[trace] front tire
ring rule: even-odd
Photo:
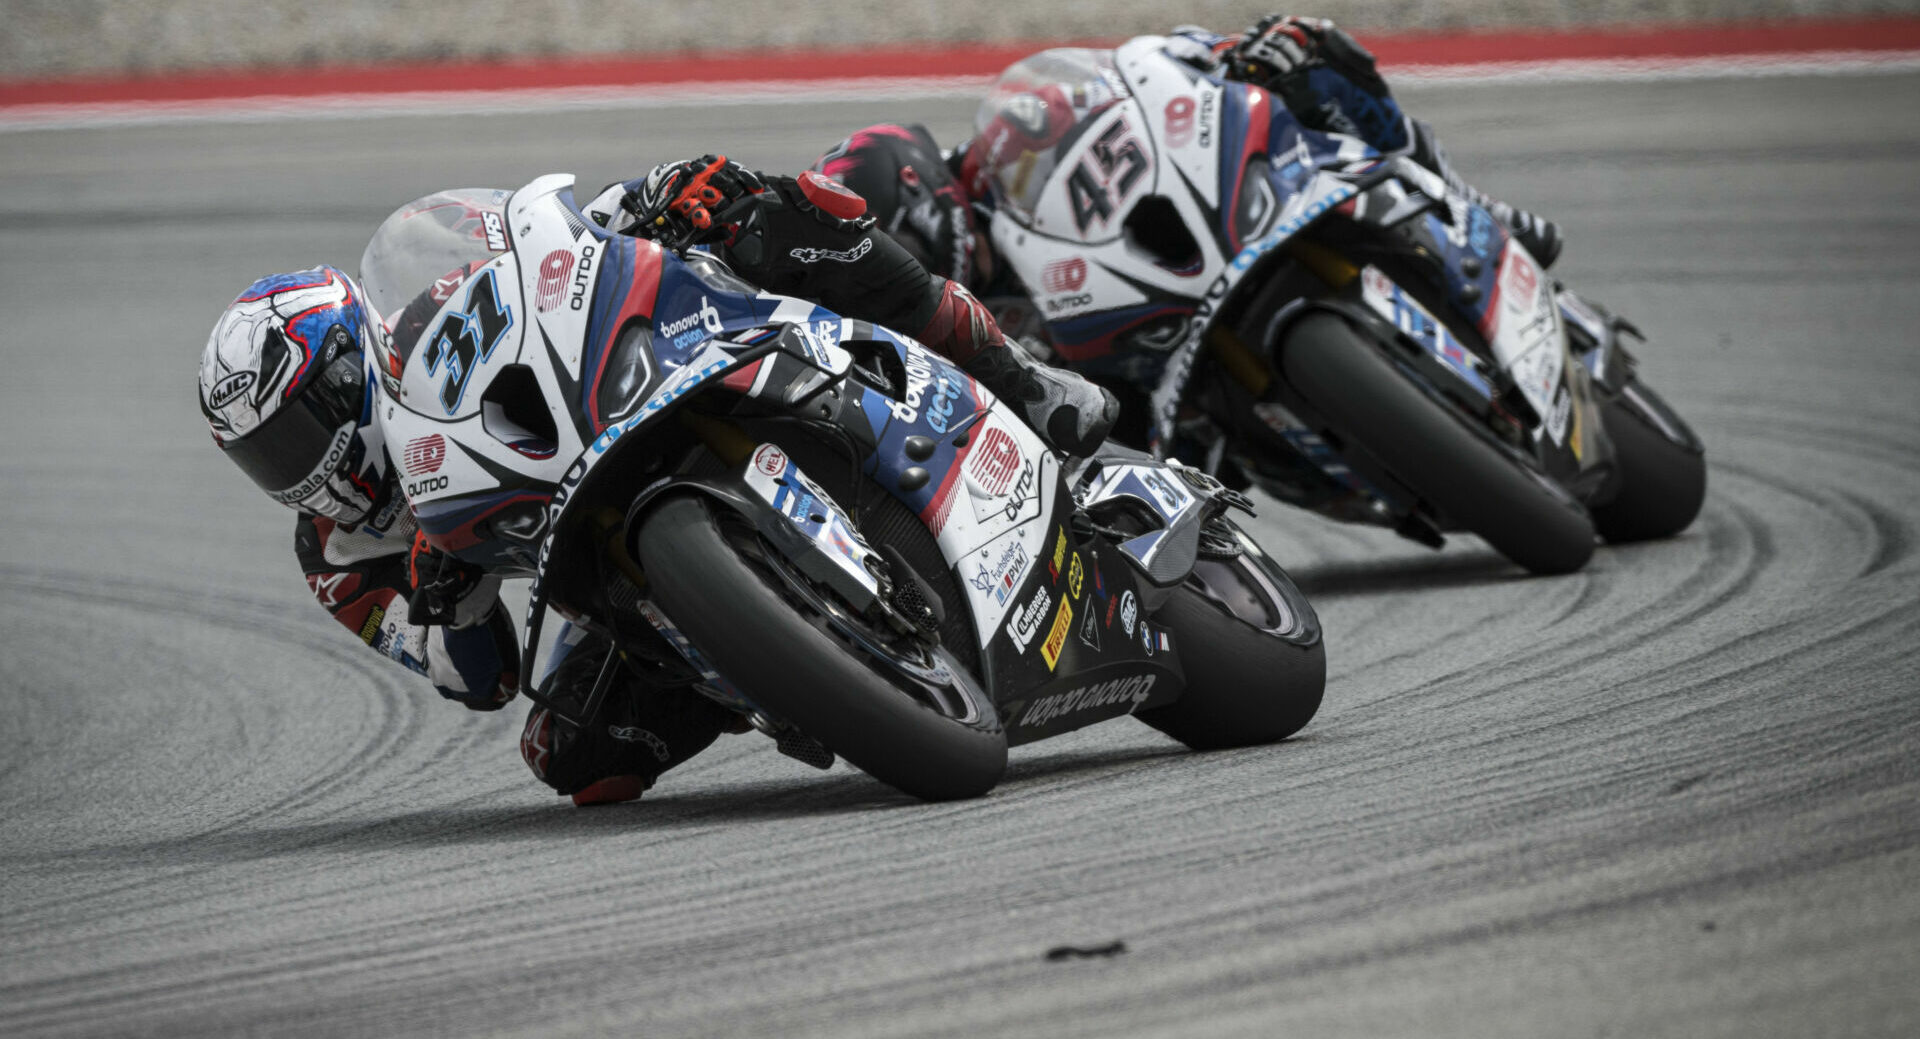
[[[1317,617],[1287,575],[1236,528],[1232,528],[1243,554],[1231,560],[1201,559],[1192,574],[1155,614],[1154,620],[1174,634],[1188,685],[1177,702],[1137,714],[1138,719],[1197,751],[1268,744],[1289,737],[1307,724],[1321,704],[1325,685],[1325,650]]]
[[[1623,543],[1669,537],[1685,529],[1696,518],[1703,505],[1707,485],[1703,446],[1696,435],[1663,399],[1635,379],[1629,379],[1620,396],[1605,402],[1601,411],[1605,431],[1614,446],[1620,490],[1605,504],[1591,508],[1597,531],[1608,543]]]
[[[876,644],[885,634],[856,631],[861,621],[836,612],[833,602],[794,587],[792,572],[745,522],[697,497],[672,497],[648,511],[637,534],[637,555],[649,581],[649,595],[723,676],[765,712],[794,726],[872,776],[911,795],[931,801],[981,796],[997,784],[1007,765],[1007,741],[997,713],[977,682],[942,649],[915,666],[947,669],[953,681],[944,685],[920,680],[880,659],[849,630]]]
[[[1325,312],[1308,314],[1295,323],[1279,349],[1278,360],[1285,379],[1318,412],[1342,444],[1369,457],[1453,524],[1476,534],[1515,563],[1537,574],[1569,573],[1584,567],[1594,551],[1594,522],[1576,500],[1472,430],[1414,384],[1340,317]]]

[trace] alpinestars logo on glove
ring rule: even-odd
[[[801,262],[810,264],[824,260],[846,263],[854,262],[868,253],[872,247],[872,239],[868,237],[863,239],[852,248],[840,251],[805,247],[795,248],[790,251],[790,255]]]

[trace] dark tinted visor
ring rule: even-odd
[[[308,387],[245,436],[224,445],[226,455],[261,488],[282,503],[306,497],[319,488],[344,461],[364,400],[364,358],[359,350],[339,354]]]

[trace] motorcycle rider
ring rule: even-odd
[[[295,551],[314,595],[329,612],[371,648],[430,679],[442,696],[479,711],[499,710],[518,693],[519,652],[513,624],[498,596],[499,579],[429,543],[406,506],[376,415],[375,337],[389,334],[353,279],[337,268],[323,267],[259,278],[219,317],[202,354],[199,401],[217,446],[273,499],[296,510]],[[795,178],[756,174],[718,156],[658,166],[645,177],[611,187],[587,209],[591,217],[619,232],[709,243],[742,274],[775,291],[811,297],[844,314],[915,331],[923,343],[959,362],[997,394],[1020,407],[1038,431],[1063,450],[1087,453],[1106,435],[1118,409],[1113,397],[1070,374],[1038,365],[1003,337],[992,318],[962,285],[931,275],[866,216],[860,197],[815,172]],[[644,688],[636,679],[611,698],[594,728],[575,728],[540,707],[531,712],[521,738],[522,757],[539,778],[580,805],[634,800],[666,771],[705,749],[724,731],[744,731],[738,716],[690,690]],[[606,648],[589,641],[557,649],[557,695],[585,696]]]
[[[1429,125],[1405,115],[1376,68],[1372,54],[1329,20],[1275,14],[1234,37],[1191,26],[1177,27],[1166,43],[1167,53],[1203,72],[1259,86],[1275,93],[1308,128],[1359,136],[1382,153],[1402,153],[1444,178],[1452,189],[1487,207],[1543,266],[1550,266],[1562,250],[1561,232],[1552,222],[1490,198],[1470,185],[1453,169]],[[882,124],[862,129],[828,150],[813,166],[866,197],[887,231],[934,272],[966,283],[983,297],[1003,298],[1016,294],[1016,287],[1002,284],[990,239],[976,221],[974,207],[990,205],[989,175],[968,139],[944,155],[925,127]],[[1028,307],[1012,314],[996,310],[1016,334],[1038,329],[1037,319]]]

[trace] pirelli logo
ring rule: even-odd
[[[1040,650],[1050,671],[1056,668],[1059,657],[1071,628],[1073,613],[1070,602],[1063,596],[1060,606],[1048,635]]]
[[[369,645],[373,644],[380,630],[385,614],[385,608],[376,605],[371,608],[365,622],[360,630],[359,635],[363,642]]]

